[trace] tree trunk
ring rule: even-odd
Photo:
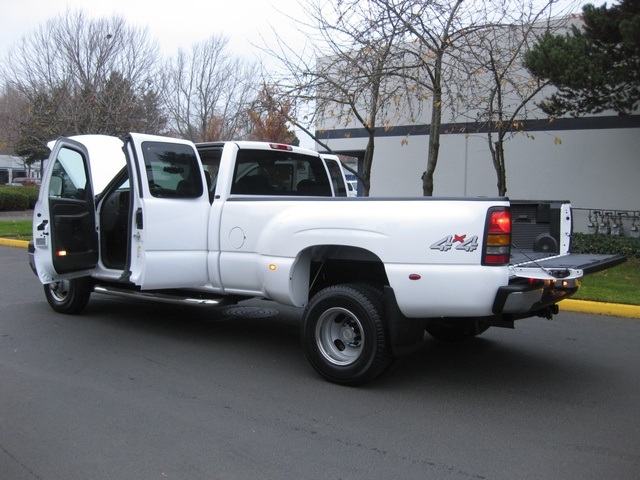
[[[504,136],[501,131],[498,134],[498,139],[493,143],[491,131],[489,133],[489,142],[490,150],[495,171],[496,171],[498,195],[501,196],[505,196],[507,191],[506,182],[506,172],[504,146]]]
[[[374,130],[370,130],[368,142],[366,147],[363,162],[363,175],[364,179],[363,186],[363,196],[368,197],[370,192],[371,179],[370,181],[373,156],[374,156],[375,144]]]
[[[497,178],[498,196],[505,196],[507,191],[506,184],[506,171],[505,162],[504,145],[503,138],[500,134],[499,139],[496,143],[495,149],[497,156],[496,163],[497,161]]]
[[[423,187],[423,196],[432,196],[434,187],[434,175],[438,160],[440,141],[440,132],[442,108],[442,91],[439,82],[440,75],[438,70],[437,77],[438,85],[434,92],[432,104],[432,113],[429,140],[427,168],[422,177]]]

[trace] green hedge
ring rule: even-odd
[[[583,253],[616,255],[622,255],[631,258],[640,258],[640,239],[600,234],[592,234],[574,233],[572,236],[571,253]]]
[[[0,211],[19,211],[33,209],[37,200],[39,191],[39,187],[9,186],[2,186],[0,189]]]

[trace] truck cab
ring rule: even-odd
[[[34,266],[41,281],[46,284],[81,276],[92,276],[111,281],[130,283],[143,289],[182,288],[201,288],[222,292],[223,288],[215,266],[219,260],[220,238],[210,231],[210,225],[219,225],[222,209],[214,206],[232,196],[346,197],[344,174],[339,166],[313,152],[286,145],[257,142],[219,142],[194,145],[187,141],[131,133],[125,140],[97,135],[60,139],[52,145],[52,152],[40,199],[34,213]]]

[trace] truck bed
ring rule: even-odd
[[[588,254],[570,254],[571,213],[568,201],[543,201],[511,200],[512,234],[512,244],[510,265],[519,269],[536,268],[541,268],[547,271],[554,271],[558,278],[562,278],[564,270],[581,270],[584,275],[598,272],[615,266],[626,261],[625,257],[619,256]]]

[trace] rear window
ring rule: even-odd
[[[329,180],[323,161],[318,157],[286,151],[252,150],[242,150],[238,152],[231,194],[260,195],[332,196]]]

